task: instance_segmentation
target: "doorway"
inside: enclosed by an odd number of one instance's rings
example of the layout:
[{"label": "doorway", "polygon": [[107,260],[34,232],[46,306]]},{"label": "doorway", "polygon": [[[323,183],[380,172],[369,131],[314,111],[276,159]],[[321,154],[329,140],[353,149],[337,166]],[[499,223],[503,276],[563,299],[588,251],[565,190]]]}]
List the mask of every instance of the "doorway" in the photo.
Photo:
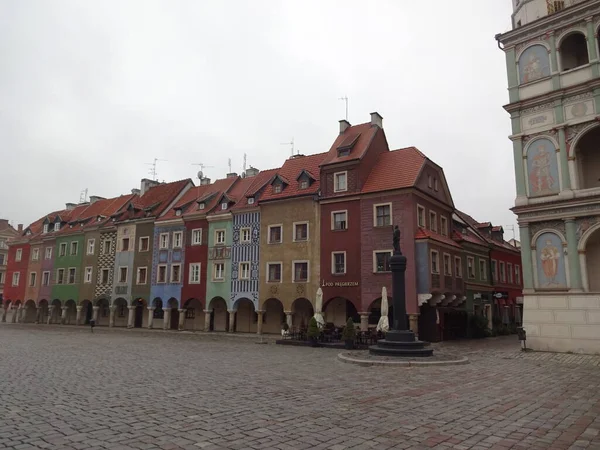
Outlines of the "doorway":
[{"label": "doorway", "polygon": [[137,328],[141,328],[143,323],[144,309],[144,303],[142,299],[138,299],[136,302],[134,327]]}]

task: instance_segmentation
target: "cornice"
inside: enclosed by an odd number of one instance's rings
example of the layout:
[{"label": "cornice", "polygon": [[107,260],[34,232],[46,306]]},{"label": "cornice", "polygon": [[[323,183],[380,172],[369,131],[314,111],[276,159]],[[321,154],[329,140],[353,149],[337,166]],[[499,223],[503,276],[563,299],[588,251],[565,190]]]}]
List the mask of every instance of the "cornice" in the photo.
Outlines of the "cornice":
[{"label": "cornice", "polygon": [[594,78],[596,79],[589,80],[580,84],[556,90],[552,90],[541,95],[505,105],[503,107],[508,113],[521,112],[526,109],[532,108],[556,101],[562,102],[566,99],[573,96],[587,93],[591,90],[600,88],[600,78]]}]

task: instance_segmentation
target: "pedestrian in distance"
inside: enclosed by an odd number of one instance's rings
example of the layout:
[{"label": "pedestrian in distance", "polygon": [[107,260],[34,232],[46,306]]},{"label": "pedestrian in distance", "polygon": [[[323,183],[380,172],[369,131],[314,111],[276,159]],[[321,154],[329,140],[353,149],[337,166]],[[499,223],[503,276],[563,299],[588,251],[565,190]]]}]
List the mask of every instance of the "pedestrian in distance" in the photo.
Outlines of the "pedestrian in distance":
[{"label": "pedestrian in distance", "polygon": [[91,319],[93,320],[90,320],[91,331],[93,334],[93,330],[95,325],[95,320]]}]

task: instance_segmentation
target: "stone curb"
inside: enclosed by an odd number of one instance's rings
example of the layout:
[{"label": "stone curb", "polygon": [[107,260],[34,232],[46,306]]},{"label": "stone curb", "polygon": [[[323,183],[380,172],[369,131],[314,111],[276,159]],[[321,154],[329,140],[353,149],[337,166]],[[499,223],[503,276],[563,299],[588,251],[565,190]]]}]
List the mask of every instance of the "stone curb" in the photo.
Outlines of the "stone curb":
[{"label": "stone curb", "polygon": [[402,366],[406,367],[427,366],[439,366],[462,365],[469,364],[470,362],[468,358],[464,357],[460,359],[447,361],[401,361],[403,360],[395,361],[383,361],[358,359],[347,356],[343,353],[338,353],[338,359],[345,363],[357,365],[365,367],[374,366]]}]

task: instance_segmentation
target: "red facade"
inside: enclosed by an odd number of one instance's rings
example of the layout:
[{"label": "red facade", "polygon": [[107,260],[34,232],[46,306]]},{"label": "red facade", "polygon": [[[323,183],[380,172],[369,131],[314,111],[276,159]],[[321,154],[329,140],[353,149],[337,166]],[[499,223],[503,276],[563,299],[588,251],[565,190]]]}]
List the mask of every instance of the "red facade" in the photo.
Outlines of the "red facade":
[{"label": "red facade", "polygon": [[[184,275],[181,296],[183,302],[193,298],[197,298],[205,309],[206,307],[206,291],[207,285],[205,280],[207,280],[208,260],[208,222],[205,218],[200,219],[185,221],[186,233],[187,237],[186,242],[185,252]],[[191,263],[201,263],[200,278],[203,281],[199,284],[190,284],[189,281],[190,272],[189,267]],[[192,245],[192,229],[202,229],[202,241],[201,245]]]},{"label": "red facade", "polygon": [[[28,281],[28,266],[30,255],[30,245],[27,243],[18,244],[12,242],[9,248],[6,274],[4,292],[3,297],[5,306],[9,301],[13,303],[17,301],[24,302],[26,288]],[[13,277],[17,271],[19,274],[18,286],[13,286]],[[16,256],[19,249],[21,250],[21,256],[20,261],[16,261]]]},{"label": "red facade", "polygon": [[[491,260],[494,261],[496,266],[495,271],[492,275],[494,280],[494,291],[507,294],[507,298],[498,298],[497,303],[500,306],[506,306],[515,305],[517,297],[522,296],[522,279],[521,256],[519,251],[515,249],[514,251],[508,248],[510,245],[504,242],[504,245],[494,245],[491,251],[490,256]],[[501,267],[504,267],[504,276],[502,276]]]}]

